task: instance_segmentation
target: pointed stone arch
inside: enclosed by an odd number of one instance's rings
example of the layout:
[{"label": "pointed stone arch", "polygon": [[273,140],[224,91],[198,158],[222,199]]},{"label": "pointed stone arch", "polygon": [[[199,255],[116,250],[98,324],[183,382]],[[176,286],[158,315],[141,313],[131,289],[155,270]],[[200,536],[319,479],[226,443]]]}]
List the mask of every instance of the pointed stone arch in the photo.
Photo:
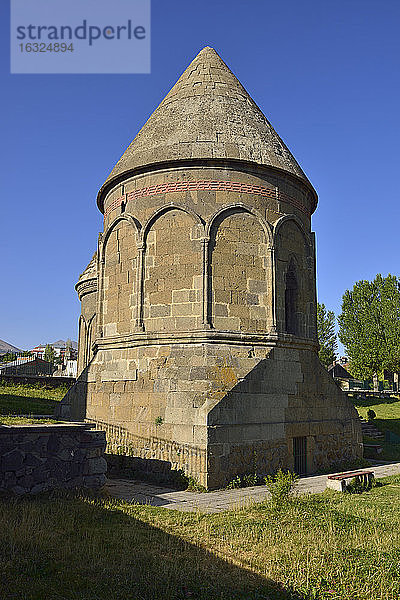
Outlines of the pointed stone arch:
[{"label": "pointed stone arch", "polygon": [[243,203],[237,203],[226,205],[214,213],[209,220],[206,226],[205,231],[205,235],[210,238],[210,233],[214,223],[219,217],[225,213],[233,210],[246,212],[251,214],[258,219],[264,231],[270,245],[274,244],[273,243],[273,230],[271,224],[267,221],[263,217],[260,212],[253,208]]},{"label": "pointed stone arch", "polygon": [[272,232],[270,226],[257,211],[241,203],[236,203],[219,209],[212,217],[207,226],[206,233],[209,238],[207,257],[207,275],[208,321],[213,328],[225,331],[254,332],[267,334],[273,326],[273,311],[272,242]]},{"label": "pointed stone arch", "polygon": [[78,329],[78,376],[86,366],[86,348],[87,326],[85,317],[81,314],[79,318]]},{"label": "pointed stone arch", "polygon": [[86,346],[87,350],[86,357],[86,365],[90,362],[93,357],[93,352],[92,348],[95,338],[95,329],[96,317],[96,313],[94,313],[87,323],[87,333]]},{"label": "pointed stone arch", "polygon": [[301,221],[294,215],[286,215],[277,221],[274,227],[275,265],[276,281],[276,299],[278,331],[305,338],[313,337],[315,305],[315,282],[313,264],[314,247],[311,239],[305,230]]},{"label": "pointed stone arch", "polygon": [[130,333],[135,330],[137,319],[137,307],[139,254],[138,249],[141,226],[138,220],[127,213],[123,213],[114,219],[108,228],[102,240],[101,246],[100,297],[101,332],[104,337],[115,336]]},{"label": "pointed stone arch", "polygon": [[204,237],[205,233],[205,225],[203,219],[194,211],[188,207],[181,205],[177,203],[170,203],[166,205],[161,207],[154,212],[148,219],[144,225],[142,230],[141,237],[141,241],[146,244],[146,239],[149,231],[154,222],[164,214],[169,211],[176,210],[184,212],[191,216],[198,226],[199,229],[200,239]]},{"label": "pointed stone arch", "polygon": [[129,214],[124,213],[117,216],[110,224],[106,232],[102,235],[101,244],[101,259],[103,262],[105,251],[106,245],[111,234],[115,227],[122,221],[127,221],[132,227],[137,237],[137,245],[140,240],[140,234],[142,230],[142,226],[140,222],[136,218]]},{"label": "pointed stone arch", "polygon": [[151,215],[143,229],[142,240],[143,254],[141,279],[142,283],[142,300],[140,308],[140,323],[146,331],[188,331],[201,328],[203,321],[203,263],[204,223],[198,214],[187,207],[172,203],[161,208]]},{"label": "pointed stone arch", "polygon": [[277,220],[274,224],[273,229],[273,240],[274,246],[276,245],[279,233],[283,225],[288,222],[292,222],[295,223],[302,235],[307,246],[308,255],[311,256],[313,255],[313,245],[312,241],[310,237],[306,232],[303,224],[299,218],[293,214],[285,215]]}]

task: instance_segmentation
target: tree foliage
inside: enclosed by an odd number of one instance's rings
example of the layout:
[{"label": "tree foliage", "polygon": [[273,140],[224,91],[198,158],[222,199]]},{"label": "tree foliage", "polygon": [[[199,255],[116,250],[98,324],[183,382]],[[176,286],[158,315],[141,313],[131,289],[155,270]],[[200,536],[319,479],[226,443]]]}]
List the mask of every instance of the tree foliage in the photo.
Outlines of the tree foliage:
[{"label": "tree foliage", "polygon": [[342,312],[338,319],[339,325],[339,338],[345,347],[351,366],[351,372],[357,377],[367,379],[385,369],[396,371],[400,370],[400,279],[390,274],[385,278],[379,273],[372,282],[363,280],[356,282],[352,290],[347,290],[343,296],[342,305]]},{"label": "tree foliage", "polygon": [[19,357],[26,357],[31,356],[31,352],[27,351],[15,352],[8,351],[7,353],[1,356],[0,357],[0,363],[6,363],[15,361]]},{"label": "tree foliage", "polygon": [[51,345],[47,344],[45,348],[44,356],[44,360],[48,362],[54,363],[55,355],[54,349]]},{"label": "tree foliage", "polygon": [[317,303],[317,325],[318,339],[320,347],[319,352],[319,358],[322,363],[327,368],[332,364],[336,357],[337,346],[337,342],[335,330],[335,316],[333,311],[327,310],[324,304]]}]

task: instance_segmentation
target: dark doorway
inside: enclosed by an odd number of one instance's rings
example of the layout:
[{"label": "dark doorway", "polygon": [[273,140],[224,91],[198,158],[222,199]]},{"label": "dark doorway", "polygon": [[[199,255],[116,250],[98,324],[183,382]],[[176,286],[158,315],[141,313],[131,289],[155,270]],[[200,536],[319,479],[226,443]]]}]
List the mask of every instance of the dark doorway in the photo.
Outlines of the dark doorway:
[{"label": "dark doorway", "polygon": [[294,437],[293,440],[294,467],[295,473],[299,475],[306,474],[307,472],[307,437]]}]

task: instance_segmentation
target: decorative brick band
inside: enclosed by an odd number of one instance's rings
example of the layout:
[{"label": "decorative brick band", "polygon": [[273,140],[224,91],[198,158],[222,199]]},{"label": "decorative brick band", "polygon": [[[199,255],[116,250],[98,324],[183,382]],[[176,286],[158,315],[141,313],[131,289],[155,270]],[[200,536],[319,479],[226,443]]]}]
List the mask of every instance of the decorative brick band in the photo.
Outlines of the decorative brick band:
[{"label": "decorative brick band", "polygon": [[[200,190],[213,191],[227,191],[239,193],[256,194],[266,198],[270,198],[288,202],[309,216],[311,211],[301,202],[295,198],[275,189],[270,189],[265,187],[238,182],[226,181],[201,180],[198,181],[172,182],[145,187],[129,192],[126,196],[126,200],[135,200],[139,198],[171,192],[200,191]],[[108,207],[104,214],[104,219],[125,200],[125,195],[114,200]]]},{"label": "decorative brick band", "polygon": [[115,209],[119,207],[125,199],[125,195],[114,200],[108,207],[104,212],[104,219]]}]

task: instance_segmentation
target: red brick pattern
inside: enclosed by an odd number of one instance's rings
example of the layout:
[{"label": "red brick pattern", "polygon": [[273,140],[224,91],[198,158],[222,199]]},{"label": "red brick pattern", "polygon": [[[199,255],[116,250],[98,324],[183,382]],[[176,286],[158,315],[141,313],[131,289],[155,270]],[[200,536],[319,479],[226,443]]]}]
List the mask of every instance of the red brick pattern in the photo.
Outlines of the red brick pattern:
[{"label": "red brick pattern", "polygon": [[108,215],[110,213],[121,205],[125,198],[126,197],[122,196],[114,200],[113,201],[104,212],[104,217],[105,219]]},{"label": "red brick pattern", "polygon": [[[282,201],[288,202],[309,216],[310,212],[308,208],[295,198],[275,189],[271,189],[260,186],[238,182],[226,181],[201,180],[199,181],[172,182],[145,187],[133,191],[127,194],[127,200],[135,200],[143,197],[162,194],[170,192],[178,192],[208,190],[209,191],[227,191],[239,193],[256,194],[267,198],[271,198]],[[104,214],[104,218],[124,201],[125,197],[123,196],[114,200],[107,208]]]}]

